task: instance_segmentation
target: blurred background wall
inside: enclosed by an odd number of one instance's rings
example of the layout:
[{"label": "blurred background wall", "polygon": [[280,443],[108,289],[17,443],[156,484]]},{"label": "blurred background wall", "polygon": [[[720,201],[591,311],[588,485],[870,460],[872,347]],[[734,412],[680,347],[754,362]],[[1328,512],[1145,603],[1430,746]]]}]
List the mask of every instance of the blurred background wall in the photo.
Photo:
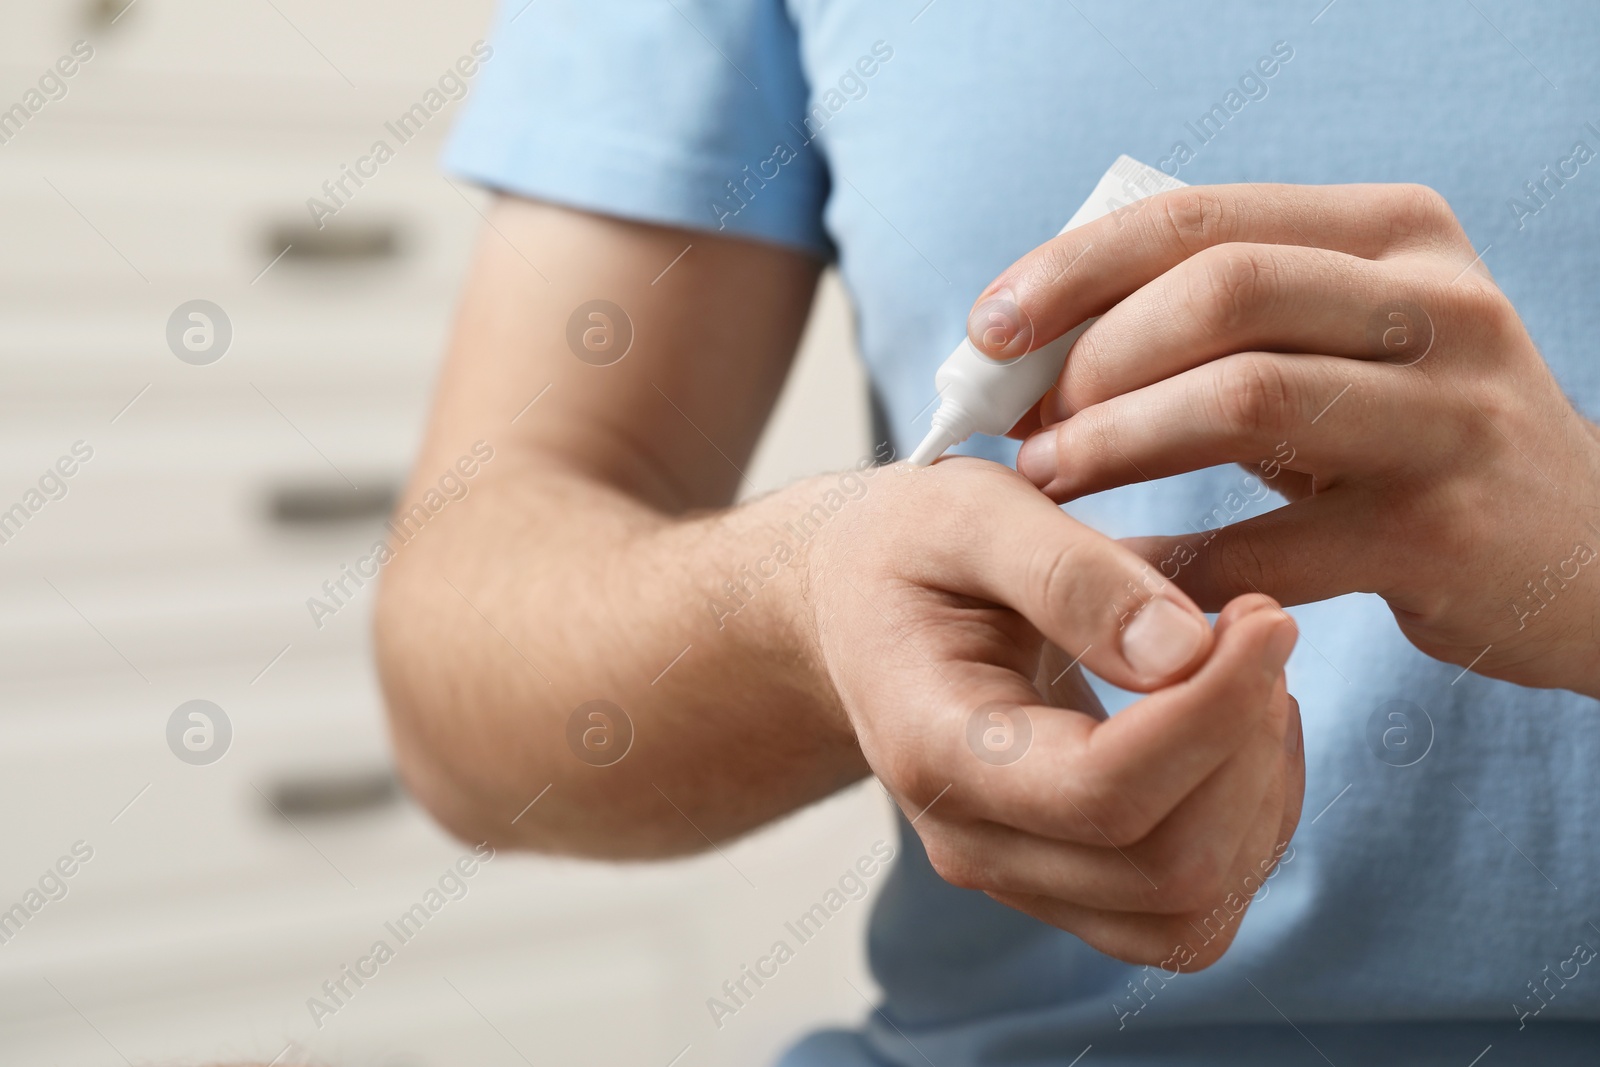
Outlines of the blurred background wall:
[{"label": "blurred background wall", "polygon": [[[874,990],[863,968],[862,929],[872,899],[851,902],[719,1028],[706,1006],[879,840],[894,842],[886,797],[870,782],[730,848],[683,863],[618,867],[506,854],[477,866],[395,788],[369,652],[370,584],[317,627],[305,602],[371,546],[411,457],[485,194],[440,176],[434,160],[458,101],[397,132],[389,128],[487,35],[490,4],[303,0],[6,0],[0,22],[0,161],[0,618],[0,1061],[8,1065],[261,1062],[397,1067],[535,1064],[759,1064],[811,1024],[860,1019]],[[868,454],[867,410],[844,296],[830,275],[782,404],[749,474],[761,490]],[[395,151],[315,226],[308,204],[382,139]],[[433,890],[446,901],[402,942],[392,924]],[[388,962],[360,965],[380,938],[396,949]],[[342,968],[377,970],[358,988]]]}]

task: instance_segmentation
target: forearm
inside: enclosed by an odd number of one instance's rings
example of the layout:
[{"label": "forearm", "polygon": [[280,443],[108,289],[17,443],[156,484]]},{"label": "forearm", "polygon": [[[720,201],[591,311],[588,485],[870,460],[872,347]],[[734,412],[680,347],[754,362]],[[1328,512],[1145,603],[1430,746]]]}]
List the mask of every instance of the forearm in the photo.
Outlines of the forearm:
[{"label": "forearm", "polygon": [[[811,481],[736,508],[679,518],[663,514],[532,449],[501,449],[475,482],[470,496],[400,552],[386,570],[376,621],[379,665],[403,773],[414,792],[452,831],[476,839],[586,855],[654,856],[705,848],[827,794],[867,772],[850,728],[813,654],[800,573],[805,547],[782,529],[824,491]],[[632,721],[632,745],[620,760],[602,767],[582,759],[568,739],[568,720],[579,706],[596,698],[611,701]],[[767,557],[779,539],[795,544],[795,558],[731,597],[724,582],[740,581],[739,570]],[[549,785],[536,807],[517,817]]]}]

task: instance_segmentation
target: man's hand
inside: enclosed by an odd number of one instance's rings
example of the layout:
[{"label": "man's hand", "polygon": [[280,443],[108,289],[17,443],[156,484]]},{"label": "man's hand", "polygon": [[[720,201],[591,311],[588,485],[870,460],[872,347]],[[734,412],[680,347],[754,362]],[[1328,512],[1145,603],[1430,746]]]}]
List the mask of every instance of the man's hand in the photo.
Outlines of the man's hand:
[{"label": "man's hand", "polygon": [[[969,459],[823,475],[732,505],[743,467],[783,379],[820,267],[797,253],[717,235],[692,234],[505,198],[480,246],[416,473],[399,506],[402,519],[478,440],[495,449],[465,497],[441,511],[386,564],[376,616],[377,651],[400,767],[415,795],[466,840],[590,856],[659,858],[730,840],[876,771],[926,840],[937,868],[1121,956],[1193,969],[1219,956],[1295,824],[1303,788],[1297,731],[1281,674],[1294,626],[1260,596],[1236,602],[1213,629],[1191,600],[1131,551],[1073,521],[1012,471]],[[568,341],[573,317],[600,293],[637,327],[625,359],[591,362]],[[1069,664],[1080,660],[1113,683],[1153,694],[1108,721]],[[594,701],[605,703],[605,750],[589,744]]]},{"label": "man's hand", "polygon": [[[868,762],[922,837],[935,870],[955,885],[980,889],[1121,959],[1192,970],[1209,965],[1230,945],[1248,901],[1279,858],[1298,820],[1305,778],[1297,711],[1285,688],[1283,667],[1296,638],[1292,621],[1265,596],[1244,596],[1225,608],[1213,632],[1191,601],[1125,548],[1074,521],[1003,467],[954,458],[927,469],[888,467],[809,545],[804,584],[815,649]],[[1058,649],[1075,650],[1088,668],[1120,686],[1154,692],[1109,720]]]},{"label": "man's hand", "polygon": [[1295,604],[1362,590],[1382,594],[1409,640],[1431,656],[1522,685],[1568,688],[1600,697],[1600,433],[1565,399],[1506,296],[1494,284],[1443,198],[1417,186],[1242,186],[1192,188],[1155,196],[1041,246],[999,277],[972,311],[973,337],[995,355],[1041,344],[1096,313],[1105,313],[1077,340],[1058,385],[1023,429],[1046,425],[1022,446],[1018,469],[1057,500],[1228,462],[1238,462],[1292,502],[1281,510],[1210,533],[1140,539],[1130,545],[1209,608],[1252,589]]}]

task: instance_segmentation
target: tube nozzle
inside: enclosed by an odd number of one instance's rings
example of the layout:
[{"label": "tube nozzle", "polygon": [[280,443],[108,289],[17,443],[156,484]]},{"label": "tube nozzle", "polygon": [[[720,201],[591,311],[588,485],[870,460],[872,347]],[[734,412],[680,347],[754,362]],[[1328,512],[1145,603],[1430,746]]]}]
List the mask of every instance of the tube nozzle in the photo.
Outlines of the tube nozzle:
[{"label": "tube nozzle", "polygon": [[927,435],[908,459],[909,465],[917,467],[925,467],[930,465],[947,451],[951,447],[960,442],[963,438],[957,436],[945,428],[936,424],[931,429]]}]

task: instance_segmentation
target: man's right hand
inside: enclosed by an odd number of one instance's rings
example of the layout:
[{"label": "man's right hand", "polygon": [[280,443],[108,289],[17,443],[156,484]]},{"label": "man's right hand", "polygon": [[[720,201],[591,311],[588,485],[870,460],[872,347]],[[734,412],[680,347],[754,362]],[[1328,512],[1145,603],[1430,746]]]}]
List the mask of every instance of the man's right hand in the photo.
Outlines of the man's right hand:
[{"label": "man's right hand", "polygon": [[[841,481],[833,474],[734,504],[745,466],[786,375],[821,266],[801,253],[714,233],[680,231],[501,197],[476,255],[425,441],[396,518],[427,525],[395,545],[378,594],[375,643],[400,769],[414,795],[451,829],[469,841],[605,858],[673,856],[730,840],[876,771],[923,836],[936,868],[1124,958],[1164,961],[1190,918],[1247,897],[1299,813],[1302,763],[1282,673],[1293,625],[1261,597],[1236,600],[1212,631],[1188,600],[1121,546],[1075,523],[1011,470],[971,460],[880,468],[807,539],[795,558],[752,579],[743,570]],[[573,341],[596,297],[609,302],[633,342],[624,354],[597,360]],[[1067,663],[1076,656],[1112,683],[1153,694],[1108,721]],[[612,707],[629,740],[603,761],[574,741],[597,699]],[[1007,766],[996,710],[1030,726],[1031,747]],[[454,471],[492,446],[466,491]],[[461,499],[436,506],[447,472]]]},{"label": "man's right hand", "polygon": [[[1245,907],[1279,857],[1299,818],[1305,777],[1297,708],[1286,692],[1283,667],[1297,637],[1293,623],[1267,596],[1241,596],[1221,613],[1214,631],[1191,601],[1129,550],[1073,520],[1006,467],[954,458],[927,469],[884,467],[811,545],[803,586],[817,654],[868,762],[921,836],[935,870],[954,885],[979,889],[1120,959],[1192,970],[1214,963],[1232,940]],[[1060,648],[1113,684],[1151,693],[1109,720]]]}]

